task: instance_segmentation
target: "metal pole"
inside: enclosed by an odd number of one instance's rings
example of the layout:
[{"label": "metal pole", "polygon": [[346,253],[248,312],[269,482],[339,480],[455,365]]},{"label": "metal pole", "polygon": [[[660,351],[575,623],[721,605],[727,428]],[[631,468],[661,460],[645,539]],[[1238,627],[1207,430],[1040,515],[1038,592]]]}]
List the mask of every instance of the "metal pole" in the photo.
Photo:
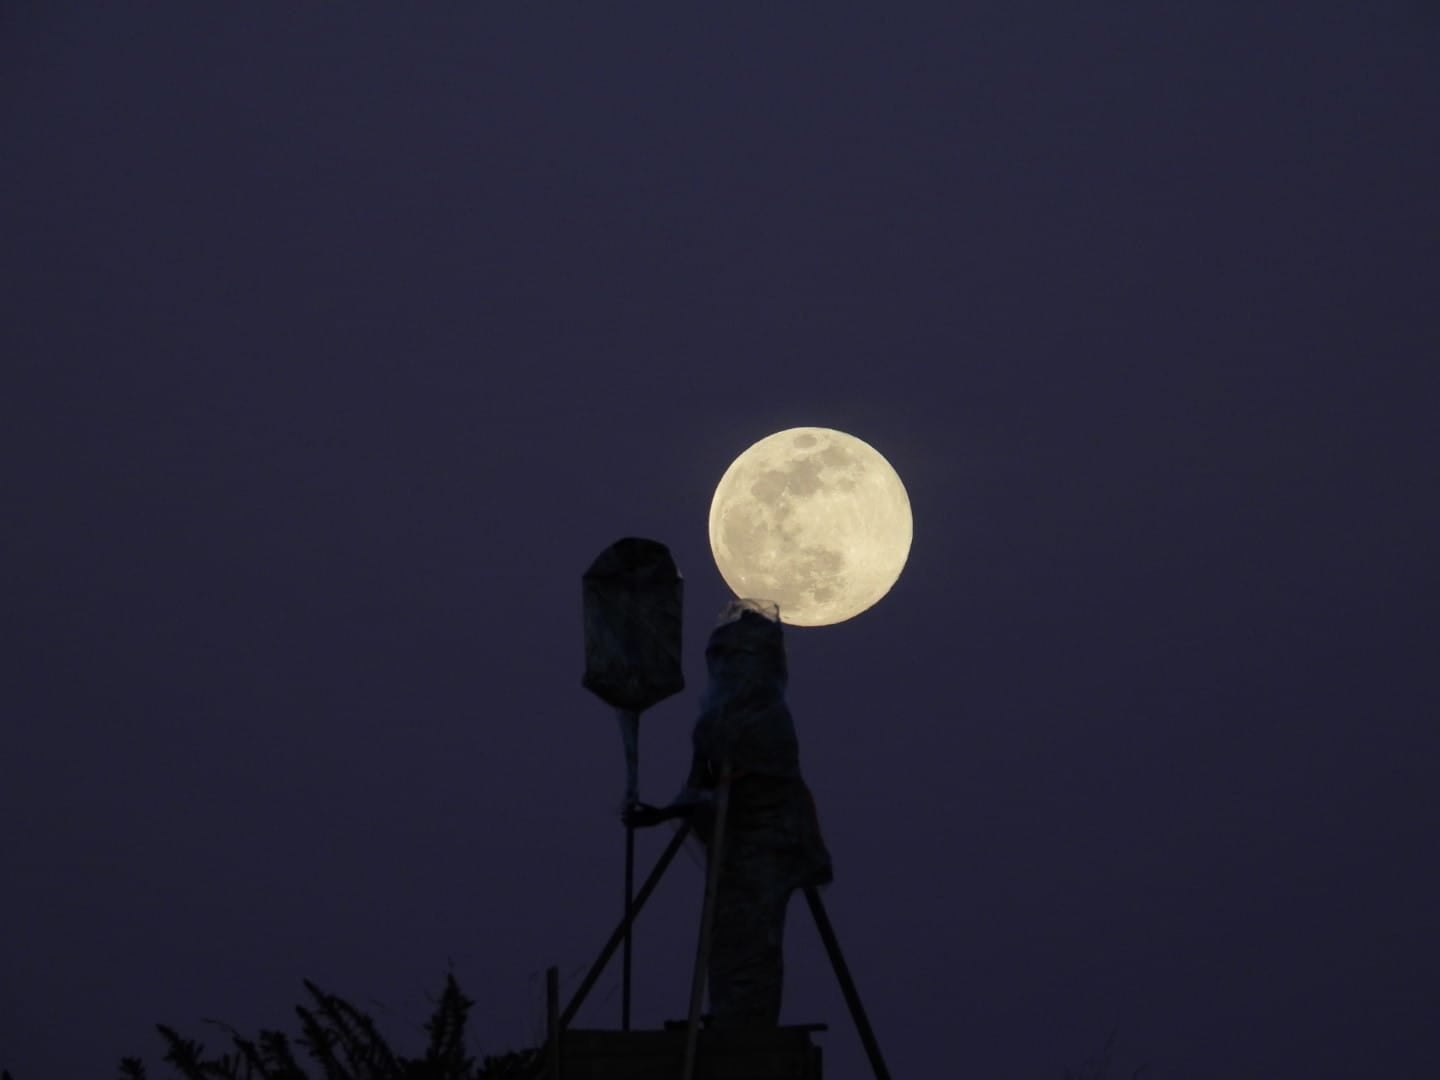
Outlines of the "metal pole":
[{"label": "metal pole", "polygon": [[882,1057],[879,1046],[862,1005],[855,985],[841,952],[839,943],[815,886],[806,886],[803,890],[848,1007],[856,1026],[876,1080],[890,1080],[890,1075]]},{"label": "metal pole", "polygon": [[546,972],[547,1036],[547,1068],[549,1080],[561,1080],[560,1069],[559,992],[559,976],[558,967],[552,966]]},{"label": "metal pole", "polygon": [[724,832],[730,791],[730,772],[728,758],[722,761],[717,788],[715,820],[709,851],[706,888],[702,908],[701,927],[693,976],[682,1076],[682,1080],[694,1080],[701,1003],[706,977],[715,916],[716,899],[723,855]]},{"label": "metal pole", "polygon": [[630,1031],[632,963],[632,916],[634,884],[635,836],[633,827],[627,827],[626,832],[625,863],[625,904],[624,908],[626,930],[623,942],[622,961],[622,984],[621,1027],[622,1031]]},{"label": "metal pole", "polygon": [[562,1014],[560,1020],[560,1026],[562,1030],[568,1027],[589,992],[597,981],[604,968],[657,885],[664,872],[679,851],[692,826],[686,821],[677,831],[636,895],[627,916],[614,931]]},{"label": "metal pole", "polygon": [[[623,941],[621,1023],[622,1031],[630,1031],[632,971],[632,913],[634,891],[635,831],[633,826],[626,826],[624,889],[625,935]],[[625,747],[627,770],[626,805],[631,806],[638,802],[638,739],[639,711],[619,710],[619,720]]]}]

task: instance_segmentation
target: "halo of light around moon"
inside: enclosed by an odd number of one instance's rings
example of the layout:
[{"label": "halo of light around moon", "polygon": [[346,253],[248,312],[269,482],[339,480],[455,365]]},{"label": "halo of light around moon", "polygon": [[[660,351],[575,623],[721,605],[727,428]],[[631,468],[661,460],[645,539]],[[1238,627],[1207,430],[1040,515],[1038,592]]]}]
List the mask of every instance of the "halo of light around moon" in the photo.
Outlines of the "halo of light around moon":
[{"label": "halo of light around moon", "polygon": [[856,437],[830,428],[800,427],[777,432],[753,444],[731,463],[716,487],[709,513],[709,540],[719,573],[738,597],[775,601],[783,622],[805,627],[842,622],[870,608],[890,591],[906,564],[914,532],[909,497],[896,471],[876,449]]}]

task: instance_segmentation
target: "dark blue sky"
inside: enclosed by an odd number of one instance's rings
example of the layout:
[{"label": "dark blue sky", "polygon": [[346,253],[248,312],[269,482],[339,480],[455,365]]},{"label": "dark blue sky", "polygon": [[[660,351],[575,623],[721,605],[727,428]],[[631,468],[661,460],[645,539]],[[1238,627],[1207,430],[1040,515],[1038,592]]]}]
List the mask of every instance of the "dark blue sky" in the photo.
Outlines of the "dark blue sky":
[{"label": "dark blue sky", "polygon": [[[0,770],[1,1062],[23,1080],[109,1075],[122,1053],[159,1061],[158,1020],[220,1045],[205,1015],[248,1029],[288,1025],[305,976],[356,1001],[412,1052],[448,962],[475,999],[474,1036],[487,1052],[538,1040],[547,964],[572,988],[615,922],[621,895],[623,758],[609,711],[580,687],[579,574],[623,534],[664,540],[687,578],[687,690],[644,717],[641,791],[666,799],[683,777],[706,632],[727,597],[705,541],[709,495],[731,458],[765,434],[802,423],[847,429],[885,453],[906,481],[916,518],[911,560],[891,596],[852,623],[790,633],[792,705],[837,876],[827,902],[895,1076],[1057,1077],[1119,1029],[1117,1064],[1164,1078],[1430,1076],[1440,1059],[1436,644],[1440,468],[1440,22],[1430,4],[911,5],[881,11],[258,3],[0,6],[0,568],[5,640]],[[682,860],[645,914],[636,948],[638,1021],[684,1016],[702,881]],[[803,904],[790,918],[785,1020],[827,1022],[827,1078],[859,1080],[864,1059]],[[589,1027],[618,1021],[617,971],[578,1019]]]}]

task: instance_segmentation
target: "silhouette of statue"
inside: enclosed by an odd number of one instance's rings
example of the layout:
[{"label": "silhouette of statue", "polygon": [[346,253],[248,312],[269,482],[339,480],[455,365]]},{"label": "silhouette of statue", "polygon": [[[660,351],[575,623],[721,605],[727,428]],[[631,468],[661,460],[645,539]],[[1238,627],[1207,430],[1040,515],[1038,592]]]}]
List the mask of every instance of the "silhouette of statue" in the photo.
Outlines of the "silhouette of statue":
[{"label": "silhouette of statue", "polygon": [[813,799],[801,773],[795,727],[784,697],[787,675],[782,625],[774,608],[752,601],[737,601],[728,606],[706,644],[708,683],[692,735],[693,759],[686,785],[670,804],[660,808],[637,802],[625,811],[624,820],[639,827],[687,817],[708,849],[713,832],[715,793],[721,761],[729,761],[731,773],[707,974],[712,1026],[775,1026],[779,1020],[783,974],[783,929],[790,895],[800,887],[828,885],[833,879],[830,856],[822,838]]}]

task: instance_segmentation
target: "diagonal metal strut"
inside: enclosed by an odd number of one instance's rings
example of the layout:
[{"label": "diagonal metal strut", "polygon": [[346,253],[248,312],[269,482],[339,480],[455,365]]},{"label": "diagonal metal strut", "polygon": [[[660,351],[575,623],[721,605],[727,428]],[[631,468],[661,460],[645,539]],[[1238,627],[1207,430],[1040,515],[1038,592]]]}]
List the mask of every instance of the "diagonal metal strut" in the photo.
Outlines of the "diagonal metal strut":
[{"label": "diagonal metal strut", "polygon": [[876,1080],[890,1080],[890,1075],[871,1027],[832,926],[816,886],[805,886],[803,891],[828,955],[873,1071]]},{"label": "diagonal metal strut", "polygon": [[624,940],[628,931],[691,830],[691,825],[687,820],[676,832],[634,898],[629,911],[615,930],[561,1015],[558,1025],[562,1031],[567,1028],[602,973],[606,965]]}]

